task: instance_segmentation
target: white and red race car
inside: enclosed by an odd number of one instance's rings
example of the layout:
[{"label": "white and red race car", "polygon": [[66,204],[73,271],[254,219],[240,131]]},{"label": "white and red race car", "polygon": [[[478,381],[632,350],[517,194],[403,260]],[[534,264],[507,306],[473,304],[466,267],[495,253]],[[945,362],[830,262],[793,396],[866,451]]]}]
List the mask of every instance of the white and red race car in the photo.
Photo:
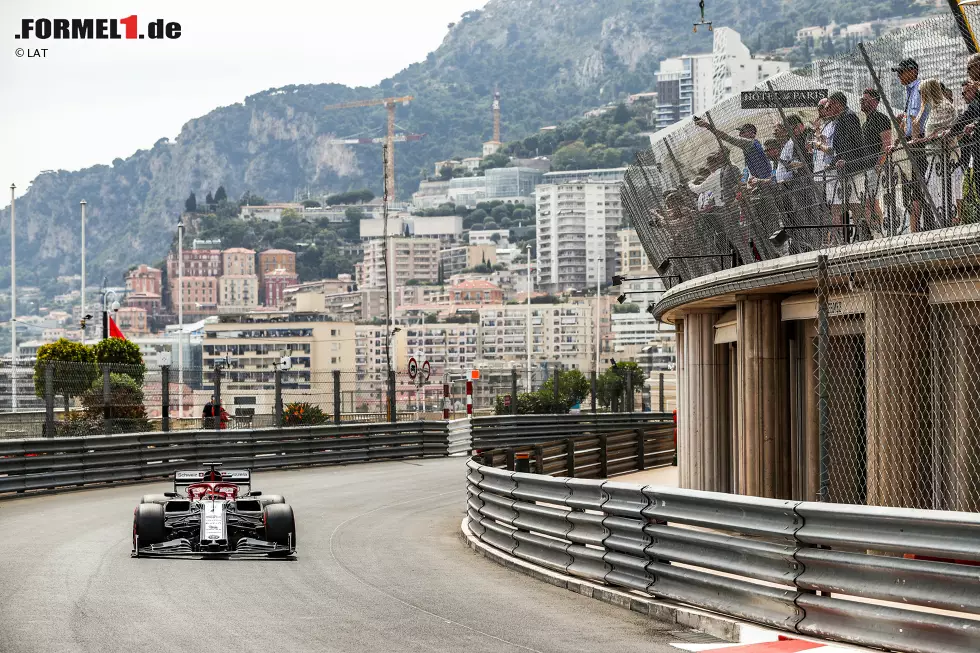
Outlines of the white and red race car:
[{"label": "white and red race car", "polygon": [[265,495],[251,489],[251,471],[246,469],[218,470],[220,463],[204,463],[205,470],[176,471],[174,477],[174,491],[158,495],[144,495],[134,514],[132,555],[136,557],[153,556],[230,557],[248,556],[289,557],[295,555],[297,543],[293,510],[280,495]]}]

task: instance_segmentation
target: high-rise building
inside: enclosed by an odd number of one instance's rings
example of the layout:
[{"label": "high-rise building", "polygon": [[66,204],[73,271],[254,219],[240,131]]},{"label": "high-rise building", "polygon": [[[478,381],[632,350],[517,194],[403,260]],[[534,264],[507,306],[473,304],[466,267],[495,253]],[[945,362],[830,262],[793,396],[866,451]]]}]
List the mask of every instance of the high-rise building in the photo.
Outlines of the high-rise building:
[{"label": "high-rise building", "polygon": [[753,57],[747,47],[743,44],[739,33],[731,28],[721,27],[714,30],[712,54],[685,55],[662,61],[657,76],[657,128],[661,129],[684,119],[701,114],[709,108],[733,95],[753,88],[773,75],[789,70],[789,62],[765,58]]},{"label": "high-rise building", "polygon": [[537,285],[542,289],[553,292],[594,288],[597,282],[608,283],[616,268],[615,254],[617,243],[617,232],[621,225],[623,217],[620,195],[620,183],[581,181],[556,184],[543,184],[536,188]]},{"label": "high-rise building", "polygon": [[657,84],[657,127],[662,128],[698,114],[711,106],[713,94],[712,84],[713,74],[711,53],[668,58],[661,62],[659,70],[656,74]]},{"label": "high-rise building", "polygon": [[716,104],[736,94],[753,88],[770,77],[790,69],[790,64],[785,61],[763,58],[752,57],[748,47],[743,44],[739,32],[727,27],[720,27],[714,31],[712,62],[712,96],[709,100],[710,104]]}]

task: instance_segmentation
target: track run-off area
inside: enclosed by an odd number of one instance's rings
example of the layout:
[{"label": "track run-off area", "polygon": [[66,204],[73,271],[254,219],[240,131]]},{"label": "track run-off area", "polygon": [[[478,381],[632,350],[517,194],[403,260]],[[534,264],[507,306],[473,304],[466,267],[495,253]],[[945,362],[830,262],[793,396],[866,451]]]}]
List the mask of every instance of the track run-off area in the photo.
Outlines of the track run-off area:
[{"label": "track run-off area", "polygon": [[393,462],[256,473],[254,489],[284,495],[296,512],[298,548],[297,560],[239,560],[131,559],[132,513],[142,494],[173,489],[168,482],[102,488],[0,501],[0,528],[4,550],[0,560],[0,650],[4,653],[48,653],[198,651],[234,650],[244,652],[409,651],[676,652],[677,626],[584,597],[505,569],[471,551],[458,534],[465,507],[465,459],[453,458]]}]

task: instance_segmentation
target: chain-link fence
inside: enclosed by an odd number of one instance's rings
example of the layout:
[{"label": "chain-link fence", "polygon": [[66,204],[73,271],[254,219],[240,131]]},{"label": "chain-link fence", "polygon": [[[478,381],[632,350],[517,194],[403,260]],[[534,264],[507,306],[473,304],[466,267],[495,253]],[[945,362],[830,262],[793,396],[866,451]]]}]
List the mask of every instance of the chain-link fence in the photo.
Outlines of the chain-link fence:
[{"label": "chain-link fence", "polygon": [[[790,410],[814,424],[816,451],[800,450],[801,459],[812,453],[814,490],[823,501],[980,511],[980,254],[980,181],[973,178],[979,166],[980,59],[970,54],[954,17],[947,14],[860,45],[854,51],[772,78],[744,97],[734,97],[660,133],[627,173],[622,201],[654,264],[675,283],[744,264],[813,252],[797,259],[802,270],[818,258],[817,317],[800,323],[808,363],[801,364],[802,408]],[[812,278],[794,277],[794,263],[785,262],[783,280],[812,288]],[[980,25],[980,9],[969,7],[966,15],[973,25]]]},{"label": "chain-link fence", "polygon": [[[166,367],[153,369],[129,366],[63,362],[34,364],[23,360],[12,374],[9,363],[0,368],[0,437],[76,436],[129,432],[198,429],[243,429],[335,423],[388,421],[394,409],[396,419],[443,419],[446,409],[450,418],[466,417],[468,404],[475,416],[507,411],[515,397],[540,391],[562,366],[554,362],[534,365],[529,387],[525,368],[487,366],[474,382],[468,372],[433,373],[422,367],[393,370],[389,383],[386,373],[368,370],[250,369],[228,366],[207,369]],[[597,376],[597,410],[673,410],[676,394],[672,371],[648,380],[636,379],[632,403],[625,397],[626,387],[604,388],[601,376]],[[574,410],[592,410],[590,374],[586,374],[585,398],[575,402]]]}]

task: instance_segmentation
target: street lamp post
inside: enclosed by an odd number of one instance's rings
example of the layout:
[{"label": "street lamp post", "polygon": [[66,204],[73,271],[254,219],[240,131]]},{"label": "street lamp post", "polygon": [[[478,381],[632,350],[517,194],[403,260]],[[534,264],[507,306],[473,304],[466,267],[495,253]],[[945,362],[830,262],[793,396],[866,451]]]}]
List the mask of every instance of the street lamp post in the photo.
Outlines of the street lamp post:
[{"label": "street lamp post", "polygon": [[17,355],[16,332],[16,259],[15,236],[15,183],[10,185],[11,195],[11,223],[10,227],[11,247],[11,316],[10,320],[11,332],[11,411],[15,412],[17,408],[17,385],[16,370]]},{"label": "street lamp post", "polygon": [[600,364],[600,334],[601,330],[600,321],[601,308],[600,299],[602,273],[601,270],[601,259],[597,256],[596,279],[596,304],[595,327],[595,372],[598,376]]},{"label": "street lamp post", "polygon": [[[84,320],[86,313],[85,307],[86,303],[86,210],[87,204],[84,199],[80,201],[81,215],[81,279],[80,300],[81,304],[80,315]],[[83,325],[81,334],[82,344],[85,344],[85,328]]]},{"label": "street lamp post", "polygon": [[181,217],[178,223],[178,325],[177,339],[178,359],[178,416],[183,418],[183,349],[182,345],[183,323],[183,310],[184,304],[183,293],[184,289],[183,282],[183,245],[184,225]]},{"label": "street lamp post", "polygon": [[527,264],[528,268],[527,275],[527,315],[526,319],[527,325],[526,376],[526,392],[531,393],[531,355],[532,349],[531,298],[533,290],[531,271],[531,256],[532,248],[530,244],[526,245],[527,254]]}]

